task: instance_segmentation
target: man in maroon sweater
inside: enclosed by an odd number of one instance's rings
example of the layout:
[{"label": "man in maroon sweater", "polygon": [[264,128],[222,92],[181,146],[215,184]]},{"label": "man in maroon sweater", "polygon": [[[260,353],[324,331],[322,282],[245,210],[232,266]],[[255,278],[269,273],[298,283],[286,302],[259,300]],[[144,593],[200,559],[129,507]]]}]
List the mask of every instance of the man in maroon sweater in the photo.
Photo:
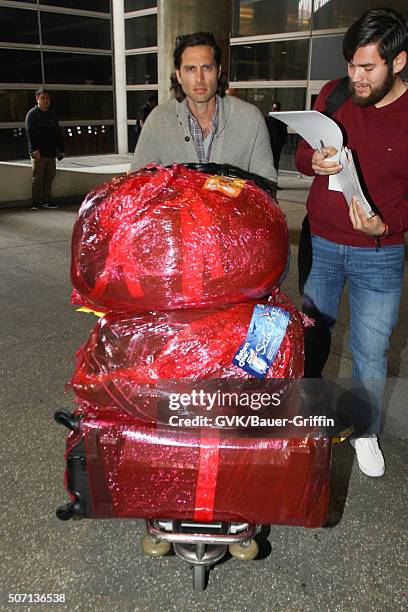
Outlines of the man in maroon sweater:
[{"label": "man in maroon sweater", "polygon": [[[344,36],[343,50],[348,66],[350,97],[331,115],[343,129],[345,144],[350,148],[361,171],[362,184],[376,214],[368,220],[355,197],[349,209],[342,193],[329,190],[329,176],[342,170],[338,162],[326,160],[336,151],[328,145],[320,151],[314,150],[304,141],[300,141],[296,156],[297,169],[307,175],[315,176],[307,203],[308,218],[310,223],[312,258],[305,272],[307,238],[304,228],[300,243],[299,258],[300,283],[303,310],[316,319],[316,324],[305,336],[305,377],[319,378],[330,351],[330,333],[336,321],[339,303],[346,281],[349,289],[350,331],[349,345],[352,355],[353,379],[359,381],[371,396],[371,405],[380,409],[386,377],[389,340],[397,319],[402,283],[404,255],[404,233],[408,228],[408,84],[399,76],[407,62],[408,30],[403,18],[390,9],[372,9],[352,24]],[[368,476],[381,476],[385,470],[384,459],[376,435],[371,431],[352,440],[360,469]],[[333,81],[325,85],[319,95],[314,108],[324,113],[327,98],[339,81]]]}]

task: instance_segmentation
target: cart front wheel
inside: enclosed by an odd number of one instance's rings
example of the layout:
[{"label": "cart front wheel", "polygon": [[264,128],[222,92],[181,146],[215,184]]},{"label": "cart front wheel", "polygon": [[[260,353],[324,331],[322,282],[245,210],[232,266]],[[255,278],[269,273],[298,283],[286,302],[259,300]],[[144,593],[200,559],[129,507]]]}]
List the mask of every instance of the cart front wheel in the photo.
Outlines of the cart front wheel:
[{"label": "cart front wheel", "polygon": [[229,545],[229,551],[232,556],[237,559],[247,561],[255,559],[258,555],[259,549],[258,543],[254,540],[250,540],[245,542],[239,543],[234,543]]}]

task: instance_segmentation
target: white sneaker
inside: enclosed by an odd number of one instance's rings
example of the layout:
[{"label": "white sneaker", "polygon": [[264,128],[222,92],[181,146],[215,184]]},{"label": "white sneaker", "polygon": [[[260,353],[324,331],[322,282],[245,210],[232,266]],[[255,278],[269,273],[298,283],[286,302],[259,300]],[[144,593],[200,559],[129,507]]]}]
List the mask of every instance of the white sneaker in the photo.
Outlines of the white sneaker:
[{"label": "white sneaker", "polygon": [[377,436],[374,434],[370,435],[371,436],[350,439],[350,444],[355,448],[358,464],[361,471],[366,475],[370,477],[381,477],[385,472],[385,464],[383,454],[379,446]]}]

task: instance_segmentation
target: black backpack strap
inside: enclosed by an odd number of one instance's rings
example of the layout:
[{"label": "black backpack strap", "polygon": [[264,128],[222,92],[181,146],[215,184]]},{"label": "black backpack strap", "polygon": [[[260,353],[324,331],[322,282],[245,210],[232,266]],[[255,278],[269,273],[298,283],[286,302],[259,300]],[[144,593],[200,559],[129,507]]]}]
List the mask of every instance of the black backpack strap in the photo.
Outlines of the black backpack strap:
[{"label": "black backpack strap", "polygon": [[342,79],[330,93],[326,101],[326,105],[324,113],[330,117],[351,95],[349,88],[349,79],[350,78],[346,77]]}]

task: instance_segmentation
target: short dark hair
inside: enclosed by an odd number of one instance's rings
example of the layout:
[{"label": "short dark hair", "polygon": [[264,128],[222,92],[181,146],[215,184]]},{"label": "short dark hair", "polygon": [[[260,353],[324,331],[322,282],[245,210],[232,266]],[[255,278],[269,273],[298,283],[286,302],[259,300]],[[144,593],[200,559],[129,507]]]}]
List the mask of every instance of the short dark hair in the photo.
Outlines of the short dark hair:
[{"label": "short dark hair", "polygon": [[[182,54],[186,48],[200,45],[212,48],[217,68],[221,65],[221,50],[219,46],[216,42],[214,36],[211,32],[198,32],[186,35],[181,35],[176,38],[176,43],[173,54],[174,66],[177,70],[180,70]],[[171,85],[170,90],[172,90],[177,100],[181,102],[186,96],[180,84],[178,83],[175,71],[170,77]],[[228,82],[225,74],[223,72],[219,78],[218,85],[217,94],[223,97],[228,86]]]},{"label": "short dark hair", "polygon": [[36,97],[44,93],[48,93],[46,94],[50,95],[49,89],[48,91],[45,87],[40,87],[35,91],[35,95]]},{"label": "short dark hair", "polygon": [[369,10],[351,25],[345,34],[343,40],[343,53],[347,62],[351,61],[358,48],[371,44],[378,44],[378,51],[381,58],[389,65],[401,51],[408,51],[408,29],[403,17],[392,9],[386,8],[378,8]]}]

